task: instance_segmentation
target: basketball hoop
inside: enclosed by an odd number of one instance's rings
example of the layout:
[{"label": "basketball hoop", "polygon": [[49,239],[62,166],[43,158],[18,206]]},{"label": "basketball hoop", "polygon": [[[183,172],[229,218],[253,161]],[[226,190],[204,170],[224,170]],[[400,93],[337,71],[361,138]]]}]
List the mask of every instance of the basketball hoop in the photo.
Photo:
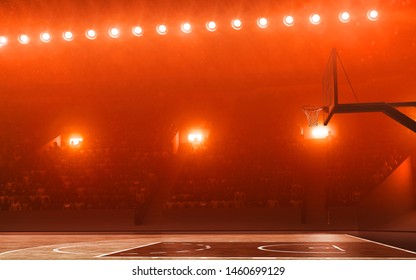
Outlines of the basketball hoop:
[{"label": "basketball hoop", "polygon": [[307,117],[308,121],[308,126],[311,127],[318,126],[319,113],[322,111],[322,107],[315,106],[311,105],[305,105],[301,107]]}]

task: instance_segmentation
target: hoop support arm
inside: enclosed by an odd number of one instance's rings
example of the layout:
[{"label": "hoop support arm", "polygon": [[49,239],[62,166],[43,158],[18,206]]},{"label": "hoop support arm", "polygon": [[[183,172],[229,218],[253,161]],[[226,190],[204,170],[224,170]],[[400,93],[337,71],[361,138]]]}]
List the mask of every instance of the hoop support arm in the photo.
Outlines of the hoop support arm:
[{"label": "hoop support arm", "polygon": [[347,113],[370,112],[381,112],[408,128],[414,132],[416,132],[416,121],[401,112],[392,106],[399,107],[405,107],[416,106],[416,102],[389,103],[379,102],[381,103],[360,103],[340,104],[336,105],[332,113]]}]

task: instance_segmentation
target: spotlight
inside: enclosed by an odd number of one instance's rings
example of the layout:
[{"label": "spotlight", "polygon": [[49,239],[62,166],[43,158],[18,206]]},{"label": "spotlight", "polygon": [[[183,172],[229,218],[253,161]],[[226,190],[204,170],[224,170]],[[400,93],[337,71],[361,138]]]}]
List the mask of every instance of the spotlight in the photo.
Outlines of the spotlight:
[{"label": "spotlight", "polygon": [[346,23],[350,21],[351,17],[349,13],[345,11],[343,13],[342,11],[339,15],[339,20],[344,23]]},{"label": "spotlight", "polygon": [[140,26],[136,26],[132,28],[132,32],[134,36],[142,36],[143,34],[143,30]]},{"label": "spotlight", "polygon": [[109,36],[113,38],[118,38],[120,35],[120,30],[117,28],[114,27],[110,29],[109,32]]},{"label": "spotlight", "polygon": [[241,20],[237,19],[233,19],[231,23],[233,29],[238,30],[240,30],[242,28],[242,24]]},{"label": "spotlight", "polygon": [[206,27],[208,31],[213,32],[217,30],[217,24],[213,21],[209,21],[206,23]]},{"label": "spotlight", "polygon": [[50,42],[52,38],[50,34],[46,32],[42,33],[41,32],[40,39],[41,41],[46,43]]},{"label": "spotlight", "polygon": [[91,29],[90,29],[86,31],[86,37],[91,40],[95,39],[97,36],[97,34],[95,30]]},{"label": "spotlight", "polygon": [[191,33],[192,29],[192,25],[188,22],[186,22],[182,24],[181,27],[183,33]]},{"label": "spotlight", "polygon": [[267,28],[269,23],[267,18],[261,17],[263,18],[258,18],[257,23],[257,25],[261,28]]},{"label": "spotlight", "polygon": [[318,25],[321,21],[320,15],[318,14],[312,14],[310,17],[310,22],[315,25]]},{"label": "spotlight", "polygon": [[62,35],[64,40],[68,41],[72,41],[74,38],[74,36],[72,32],[70,31],[65,31]]},{"label": "spotlight", "polygon": [[156,28],[157,32],[161,35],[166,35],[167,33],[167,29],[166,25],[160,24],[162,25],[158,25]]},{"label": "spotlight", "polygon": [[21,34],[20,36],[19,34],[18,41],[22,44],[28,44],[30,40],[29,36],[25,34]]},{"label": "spotlight", "polygon": [[0,47],[7,45],[8,41],[7,37],[3,36],[0,36]]},{"label": "spotlight", "polygon": [[326,126],[315,126],[317,127],[313,127],[311,132],[312,136],[312,138],[317,139],[323,139],[329,136],[329,128]]},{"label": "spotlight", "polygon": [[293,26],[294,24],[294,20],[293,16],[287,15],[289,16],[285,16],[283,19],[283,23],[287,26]]},{"label": "spotlight", "polygon": [[200,144],[202,143],[204,138],[202,134],[203,133],[197,132],[193,132],[188,134],[188,141],[193,144]]},{"label": "spotlight", "polygon": [[71,137],[69,141],[70,145],[74,147],[80,146],[81,142],[82,144],[83,138],[81,137]]},{"label": "spotlight", "polygon": [[371,11],[370,9],[367,13],[367,16],[370,21],[377,21],[379,18],[379,12],[377,10],[373,9]]}]

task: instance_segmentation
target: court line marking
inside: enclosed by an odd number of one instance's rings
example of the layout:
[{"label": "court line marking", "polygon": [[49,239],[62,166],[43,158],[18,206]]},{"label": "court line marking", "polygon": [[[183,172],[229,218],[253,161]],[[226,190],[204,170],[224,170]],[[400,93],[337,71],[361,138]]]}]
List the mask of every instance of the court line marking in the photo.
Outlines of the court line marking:
[{"label": "court line marking", "polygon": [[[197,249],[191,250],[179,250],[168,252],[162,251],[164,252],[151,252],[147,254],[151,255],[165,254],[172,253],[190,253],[194,251],[202,251],[211,249],[211,245],[197,244],[198,247],[202,247],[203,246],[204,248]],[[147,245],[148,246],[154,245],[158,243],[163,244],[167,244],[169,245],[174,244],[189,245],[193,245],[193,243],[179,242],[165,242],[161,241],[163,242],[158,242],[150,244]],[[146,257],[139,254],[137,255],[134,253],[126,253],[124,254],[135,255],[138,257]],[[144,246],[141,246],[133,248],[133,249],[142,248],[146,246],[145,244]],[[131,250],[132,249],[124,249],[126,250],[121,250],[120,252]],[[112,256],[114,257],[124,257],[126,256]],[[113,257],[109,255],[106,255],[104,256],[111,257]]]},{"label": "court line marking", "polygon": [[[97,258],[98,258],[110,255],[112,254],[121,253],[121,252],[131,250],[145,247],[150,246],[161,243],[163,242],[157,241],[159,242],[154,242],[147,244],[146,244],[139,246],[134,247],[121,250],[120,250],[113,252],[102,254],[94,257]],[[114,257],[116,257],[115,255]]]},{"label": "court line marking", "polygon": [[[267,249],[270,247],[275,247],[294,246],[306,246],[307,243],[297,243],[291,244],[287,243],[283,243],[281,244],[275,244],[265,245],[257,247],[258,250],[278,253],[282,253],[303,254],[338,254],[345,253],[345,250],[339,250],[342,252],[337,252],[317,251],[301,251],[293,250],[287,251],[289,250],[285,250]],[[331,248],[333,247],[322,245],[324,246],[316,247],[308,247],[311,248]],[[335,248],[333,249],[338,249],[336,248]]]},{"label": "court line marking", "polygon": [[393,249],[394,249],[406,252],[412,254],[416,254],[416,252],[415,252],[401,248],[386,244],[378,242],[363,238],[348,234],[344,234],[346,235],[360,240],[372,243],[383,246]]},{"label": "court line marking", "polygon": [[19,249],[9,251],[1,252],[0,251],[0,255],[4,255],[12,253],[14,253],[27,250],[32,249],[42,248],[46,248],[54,245],[44,245],[42,246],[29,247],[25,248]]},{"label": "court line marking", "polygon": [[[64,251],[65,249],[74,248],[79,248],[84,249],[84,247],[97,247],[97,245],[107,245],[105,246],[114,245],[120,245],[120,243],[119,242],[115,243],[110,243],[114,241],[105,241],[107,242],[101,242],[105,244],[96,244],[100,242],[95,243],[96,242],[88,242],[85,244],[74,244],[67,246],[67,245],[54,248],[53,251],[56,253],[68,254],[83,255],[87,255],[91,253],[86,252],[76,252]],[[126,244],[131,244],[132,242],[132,241],[128,243]]]},{"label": "court line marking", "polygon": [[331,246],[343,252],[344,252],[346,251],[338,246],[334,245]]},{"label": "court line marking", "polygon": [[[120,239],[118,240],[114,240],[108,241],[110,240],[92,241],[94,242],[89,241],[77,242],[73,243],[69,243],[53,244],[30,247],[29,247],[18,249],[8,251],[0,252],[0,256],[13,253],[17,253],[23,251],[35,249],[41,249],[45,248],[54,250],[54,248],[59,248],[57,249],[67,246],[94,246],[95,243],[105,243],[119,241],[133,241],[137,239]],[[56,246],[62,246],[60,247],[54,247]],[[93,244],[94,245],[89,245],[89,244]]]},{"label": "court line marking", "polygon": [[76,252],[71,252],[65,251],[61,251],[61,249],[65,249],[70,248],[77,247],[79,246],[65,246],[61,247],[55,248],[54,247],[53,252],[57,253],[68,254],[81,255],[85,255],[88,253]]},{"label": "court line marking", "polygon": [[[64,243],[62,244],[54,244],[31,247],[28,247],[20,249],[13,250],[2,252],[0,252],[0,255],[5,255],[10,253],[14,253],[22,251],[34,249],[47,248],[51,249],[55,246],[60,245],[60,246],[65,245],[63,246],[74,244],[76,243]],[[91,242],[89,242],[81,242],[79,243],[76,244],[89,243]]]}]

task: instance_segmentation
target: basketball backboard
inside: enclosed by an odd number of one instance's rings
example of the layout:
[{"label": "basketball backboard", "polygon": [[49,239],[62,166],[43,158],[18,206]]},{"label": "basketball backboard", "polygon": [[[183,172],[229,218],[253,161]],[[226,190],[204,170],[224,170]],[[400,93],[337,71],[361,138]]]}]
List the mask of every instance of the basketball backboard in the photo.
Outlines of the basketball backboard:
[{"label": "basketball backboard", "polygon": [[[411,109],[413,113],[416,108],[416,101],[387,103],[383,102],[360,103],[353,89],[350,81],[335,48],[331,52],[331,53],[325,69],[322,82],[323,102],[322,110],[323,114],[323,121],[324,125],[328,124],[334,114],[339,113],[379,112],[381,112],[413,131],[416,132],[416,118],[410,114],[405,112],[404,108]],[[353,103],[340,103],[340,95],[344,100],[347,95],[351,98],[353,96],[356,101]]]},{"label": "basketball backboard", "polygon": [[327,125],[332,117],[335,107],[338,103],[338,89],[337,56],[336,51],[337,50],[333,49],[327,63],[324,73],[322,82],[323,102],[322,113],[323,111],[323,121],[324,125]]}]

